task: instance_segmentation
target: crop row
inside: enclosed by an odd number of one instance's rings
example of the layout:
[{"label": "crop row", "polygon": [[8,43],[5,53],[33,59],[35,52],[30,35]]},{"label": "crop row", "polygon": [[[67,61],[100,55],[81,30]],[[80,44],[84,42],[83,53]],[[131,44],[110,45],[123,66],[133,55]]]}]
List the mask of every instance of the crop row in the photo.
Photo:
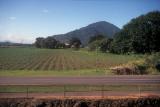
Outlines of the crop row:
[{"label": "crop row", "polygon": [[133,57],[127,57],[125,56],[126,59],[124,61],[124,56],[112,55],[108,55],[108,56],[103,54],[99,55],[92,53],[83,52],[79,51],[65,50],[52,50],[46,49],[26,48],[0,48],[0,70],[67,70],[86,69],[105,68],[106,68],[120,64],[125,63],[128,61],[133,59]]}]

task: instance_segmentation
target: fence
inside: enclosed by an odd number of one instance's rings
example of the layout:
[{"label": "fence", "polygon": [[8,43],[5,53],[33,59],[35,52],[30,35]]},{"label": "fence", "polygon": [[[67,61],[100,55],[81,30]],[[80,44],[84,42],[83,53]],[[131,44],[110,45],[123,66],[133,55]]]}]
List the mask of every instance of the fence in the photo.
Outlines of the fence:
[{"label": "fence", "polygon": [[146,94],[146,93],[152,95],[160,95],[160,85],[45,85],[41,86],[41,85],[28,86],[24,86],[20,85],[21,86],[6,85],[8,86],[1,86],[0,89],[0,97],[28,97],[26,98],[35,97],[45,96],[48,97],[55,97],[57,96],[65,98],[72,97],[82,97],[86,96],[91,97],[98,97],[103,98],[109,96],[136,96],[140,97]]}]

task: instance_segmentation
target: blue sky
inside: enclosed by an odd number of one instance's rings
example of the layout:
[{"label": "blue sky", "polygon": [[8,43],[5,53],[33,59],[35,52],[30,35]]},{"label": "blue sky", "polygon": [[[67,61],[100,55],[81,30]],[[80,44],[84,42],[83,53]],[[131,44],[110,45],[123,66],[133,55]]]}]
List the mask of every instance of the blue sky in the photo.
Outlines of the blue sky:
[{"label": "blue sky", "polygon": [[128,22],[133,18],[145,13],[156,10],[160,10],[160,0],[0,0],[0,41],[6,41],[6,40],[15,42],[26,43],[33,43],[36,37],[44,37],[56,34],[62,34],[87,25],[94,22],[101,21],[106,21],[111,23],[121,28]]}]

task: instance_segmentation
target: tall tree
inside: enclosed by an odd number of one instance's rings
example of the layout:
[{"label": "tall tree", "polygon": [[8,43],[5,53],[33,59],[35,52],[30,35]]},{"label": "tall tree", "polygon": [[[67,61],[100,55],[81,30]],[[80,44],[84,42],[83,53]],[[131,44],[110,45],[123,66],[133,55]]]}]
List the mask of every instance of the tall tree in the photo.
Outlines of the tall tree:
[{"label": "tall tree", "polygon": [[148,53],[160,51],[160,12],[158,11],[153,11],[155,12],[151,12],[145,15],[142,15],[136,18],[131,20],[128,24],[125,25],[121,31],[115,36],[112,46],[113,44],[113,48],[114,52],[121,53],[129,52],[144,53]]},{"label": "tall tree", "polygon": [[40,37],[36,38],[35,46],[38,48],[43,48],[44,44],[44,38],[43,37]]},{"label": "tall tree", "polygon": [[70,46],[75,49],[79,49],[80,48],[81,42],[79,38],[73,37],[72,37],[69,42]]},{"label": "tall tree", "polygon": [[53,38],[55,37],[47,37],[44,42],[45,46],[45,48],[49,48],[51,49],[58,48],[56,47],[58,42],[57,43],[56,39]]},{"label": "tall tree", "polygon": [[114,39],[110,38],[106,39],[108,38],[101,40],[101,43],[100,41],[99,47],[101,52],[107,52],[108,50],[108,53],[111,49],[111,44],[113,40]]}]

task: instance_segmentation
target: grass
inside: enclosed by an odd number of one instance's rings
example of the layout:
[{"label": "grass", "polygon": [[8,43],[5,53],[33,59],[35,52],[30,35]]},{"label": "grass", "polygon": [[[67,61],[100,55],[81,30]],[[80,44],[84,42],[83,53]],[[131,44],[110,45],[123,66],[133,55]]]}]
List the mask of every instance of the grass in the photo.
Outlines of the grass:
[{"label": "grass", "polygon": [[54,71],[40,71],[24,70],[6,70],[0,71],[0,77],[3,76],[19,77],[42,77],[57,76],[55,77],[60,76],[101,76],[108,75],[112,75],[112,73],[108,70],[102,70],[98,69],[100,70],[92,69],[83,69],[81,70],[70,70]]},{"label": "grass", "polygon": [[68,85],[62,86],[64,85],[60,85],[58,86],[1,86],[0,89],[0,93],[26,93],[28,89],[29,94],[30,93],[50,93],[65,92],[63,91],[68,92],[81,92],[86,91],[84,92],[91,91],[99,91],[103,90],[108,91],[136,91],[138,92],[140,87],[141,91],[159,91],[160,85],[140,85],[142,86],[134,85],[107,85],[103,86],[99,85]]}]

